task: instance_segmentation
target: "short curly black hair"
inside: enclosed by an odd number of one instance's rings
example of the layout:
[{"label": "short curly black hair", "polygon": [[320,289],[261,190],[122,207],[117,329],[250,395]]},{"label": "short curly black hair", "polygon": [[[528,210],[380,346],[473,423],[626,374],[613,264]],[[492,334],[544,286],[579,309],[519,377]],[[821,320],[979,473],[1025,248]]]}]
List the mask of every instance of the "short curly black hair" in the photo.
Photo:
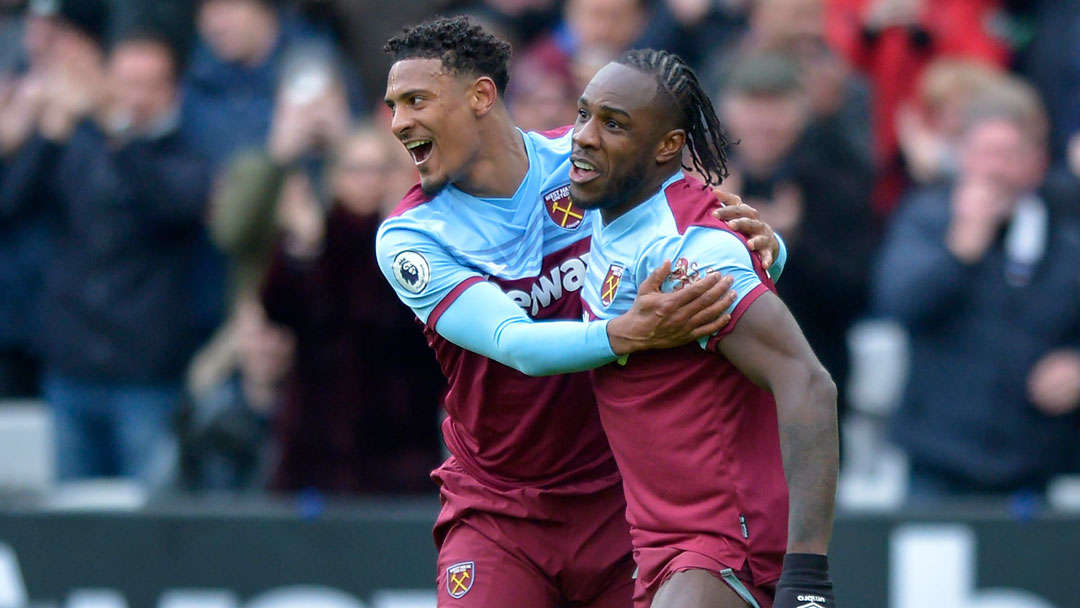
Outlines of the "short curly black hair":
[{"label": "short curly black hair", "polygon": [[444,68],[455,74],[462,75],[489,76],[493,81],[501,95],[509,82],[509,65],[512,52],[510,44],[473,23],[468,17],[437,18],[408,28],[387,41],[383,50],[392,56],[394,62],[409,59],[440,59]]}]

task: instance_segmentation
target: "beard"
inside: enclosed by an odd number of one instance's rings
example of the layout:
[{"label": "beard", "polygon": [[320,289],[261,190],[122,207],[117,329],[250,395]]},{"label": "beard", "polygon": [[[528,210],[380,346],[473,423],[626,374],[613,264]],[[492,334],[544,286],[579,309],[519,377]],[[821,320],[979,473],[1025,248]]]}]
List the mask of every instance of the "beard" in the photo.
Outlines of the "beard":
[{"label": "beard", "polygon": [[643,157],[636,162],[628,170],[613,176],[603,190],[592,198],[585,198],[581,196],[575,196],[573,182],[570,191],[572,203],[586,209],[609,209],[617,206],[639,191],[648,180],[648,159]]}]

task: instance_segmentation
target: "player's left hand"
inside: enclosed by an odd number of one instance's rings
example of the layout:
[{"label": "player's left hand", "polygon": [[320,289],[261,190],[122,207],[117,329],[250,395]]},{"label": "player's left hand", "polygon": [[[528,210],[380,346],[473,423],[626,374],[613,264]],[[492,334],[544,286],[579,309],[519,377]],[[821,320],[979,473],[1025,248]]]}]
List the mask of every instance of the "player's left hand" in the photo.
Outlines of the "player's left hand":
[{"label": "player's left hand", "polygon": [[781,576],[777,585],[774,608],[836,608],[832,582],[829,577],[827,556],[807,553],[788,553],[784,558]]},{"label": "player's left hand", "polygon": [[779,252],[779,243],[771,227],[760,219],[759,212],[753,207],[742,202],[742,197],[713,188],[713,192],[723,205],[713,211],[712,215],[716,218],[726,222],[731,229],[741,233],[747,237],[749,250],[757,252],[760,256],[763,268],[767,270],[775,260]]}]

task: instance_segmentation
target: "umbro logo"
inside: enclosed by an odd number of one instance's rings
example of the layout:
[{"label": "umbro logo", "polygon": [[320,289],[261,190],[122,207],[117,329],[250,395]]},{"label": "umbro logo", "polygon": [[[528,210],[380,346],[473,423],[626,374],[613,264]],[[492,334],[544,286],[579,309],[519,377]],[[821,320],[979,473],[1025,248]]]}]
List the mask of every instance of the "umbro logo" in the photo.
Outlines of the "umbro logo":
[{"label": "umbro logo", "polygon": [[796,607],[798,608],[826,608],[825,604],[826,600],[824,597],[813,595],[799,595],[795,598],[801,602],[807,602]]}]

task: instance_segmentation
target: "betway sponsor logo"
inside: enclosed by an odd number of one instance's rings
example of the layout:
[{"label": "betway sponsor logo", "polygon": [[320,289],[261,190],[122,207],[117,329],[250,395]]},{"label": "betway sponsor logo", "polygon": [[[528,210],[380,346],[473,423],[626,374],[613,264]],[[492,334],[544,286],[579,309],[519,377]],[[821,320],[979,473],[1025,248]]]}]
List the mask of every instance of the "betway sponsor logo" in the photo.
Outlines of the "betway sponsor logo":
[{"label": "betway sponsor logo", "polygon": [[586,266],[588,259],[588,252],[580,256],[568,259],[556,266],[552,267],[548,273],[539,277],[527,290],[519,289],[510,290],[505,293],[509,296],[531,316],[535,317],[540,311],[558,301],[566,295],[580,290],[586,277]]}]

